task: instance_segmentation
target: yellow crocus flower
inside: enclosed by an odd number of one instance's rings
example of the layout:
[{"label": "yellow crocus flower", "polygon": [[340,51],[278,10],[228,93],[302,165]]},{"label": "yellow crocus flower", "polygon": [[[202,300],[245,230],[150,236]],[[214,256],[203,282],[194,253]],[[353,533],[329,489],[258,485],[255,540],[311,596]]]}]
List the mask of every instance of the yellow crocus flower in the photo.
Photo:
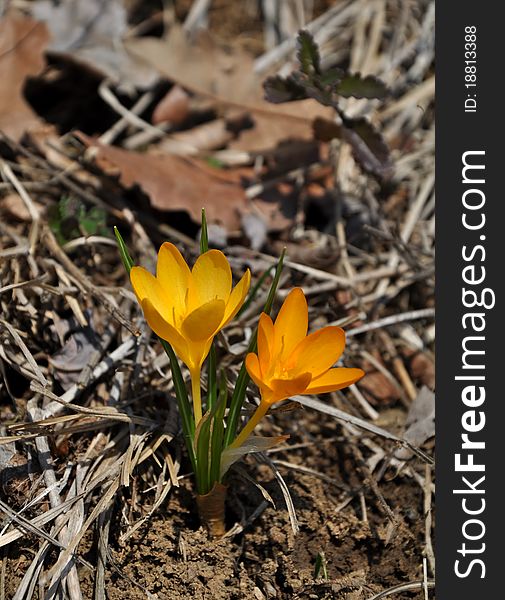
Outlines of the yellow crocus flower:
[{"label": "yellow crocus flower", "polygon": [[177,247],[166,241],[159,250],[156,273],[156,277],[142,267],[132,267],[130,274],[131,282],[148,324],[159,337],[169,342],[178,356],[188,367],[191,375],[195,422],[198,423],[202,416],[200,392],[200,375],[202,365],[209,352],[214,337],[238,312],[244,301],[250,286],[250,271],[248,270],[233,289],[231,268],[224,254],[218,250],[210,250],[199,256],[191,271]]},{"label": "yellow crocus flower", "polygon": [[260,390],[261,404],[231,446],[238,447],[243,444],[272,404],[296,395],[324,393],[344,388],[354,383],[364,375],[364,371],[357,368],[331,368],[345,350],[345,333],[340,327],[328,326],[308,335],[308,308],[305,296],[301,288],[294,288],[286,298],[274,323],[268,315],[263,313],[260,318],[258,327],[257,354],[249,353],[246,358],[246,368],[251,378]]}]

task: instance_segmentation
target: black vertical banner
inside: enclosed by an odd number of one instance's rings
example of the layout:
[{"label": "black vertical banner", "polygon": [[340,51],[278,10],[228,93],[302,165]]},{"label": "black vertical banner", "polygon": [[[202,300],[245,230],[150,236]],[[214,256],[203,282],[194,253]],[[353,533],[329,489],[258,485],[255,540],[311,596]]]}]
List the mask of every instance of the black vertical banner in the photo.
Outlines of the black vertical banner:
[{"label": "black vertical banner", "polygon": [[499,4],[461,0],[453,3],[446,0],[437,3],[436,28],[437,80],[437,139],[436,144],[437,232],[437,516],[436,520],[437,600],[467,600],[505,597],[503,590],[505,527],[502,512],[505,507],[502,485],[505,470],[502,460],[505,441],[505,394],[502,383],[505,372],[504,349],[499,343],[505,329],[502,294],[498,286],[505,270],[505,231],[503,218],[505,197],[504,103],[502,90],[505,31],[498,10]]}]

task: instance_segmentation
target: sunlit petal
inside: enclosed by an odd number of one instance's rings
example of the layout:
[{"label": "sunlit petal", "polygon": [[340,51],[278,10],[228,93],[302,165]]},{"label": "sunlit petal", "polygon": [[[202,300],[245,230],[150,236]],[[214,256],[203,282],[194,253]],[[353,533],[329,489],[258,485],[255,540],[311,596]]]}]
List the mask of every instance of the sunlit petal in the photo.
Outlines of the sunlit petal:
[{"label": "sunlit petal", "polygon": [[259,362],[261,372],[263,377],[266,377],[271,369],[273,361],[274,330],[274,326],[269,315],[262,313],[259,320],[257,341]]},{"label": "sunlit petal", "polygon": [[197,342],[204,341],[215,335],[223,318],[225,307],[225,302],[221,299],[216,299],[208,302],[192,311],[184,320],[182,324],[181,330],[183,334],[188,340]]},{"label": "sunlit petal", "polygon": [[304,393],[311,380],[311,375],[308,371],[290,379],[272,379],[270,382],[273,392],[270,402],[277,402],[291,397],[291,396]]},{"label": "sunlit petal", "polygon": [[307,334],[308,324],[308,310],[306,298],[301,288],[294,288],[287,296],[279,312],[274,324],[275,332],[275,347],[274,354],[282,359],[288,358],[296,346],[304,339]]},{"label": "sunlit petal", "polygon": [[356,368],[333,368],[312,380],[308,386],[306,393],[319,394],[338,390],[353,384],[360,379],[365,374],[363,370]]},{"label": "sunlit petal", "polygon": [[226,305],[223,321],[220,328],[222,328],[234,318],[244,302],[248,292],[249,291],[251,276],[249,269],[246,272],[231,292],[229,299]]},{"label": "sunlit petal", "polygon": [[218,250],[211,250],[201,255],[200,255],[195,263],[189,280],[188,301],[188,307],[189,311],[218,298],[227,304],[230,295],[232,283],[232,276],[230,266],[226,258],[222,252]]},{"label": "sunlit petal", "polygon": [[145,298],[142,302],[142,306],[145,318],[152,330],[161,338],[169,342],[178,356],[179,356],[185,363],[189,356],[187,343],[178,331],[168,322],[161,315],[149,298]]},{"label": "sunlit petal", "polygon": [[245,365],[248,373],[251,378],[256,385],[261,389],[269,387],[266,384],[263,380],[261,375],[259,361],[257,355],[253,353],[248,353],[245,360]]},{"label": "sunlit petal", "polygon": [[163,319],[169,323],[173,324],[172,307],[170,300],[170,296],[167,295],[157,279],[152,274],[142,267],[134,266],[130,272],[130,277],[133,288],[138,299],[141,304],[145,299],[149,299],[153,306]]},{"label": "sunlit petal", "polygon": [[196,368],[200,368],[207,356],[210,350],[211,345],[213,341],[213,337],[209,337],[211,338],[201,341],[190,341],[188,345],[190,356],[189,360],[186,363],[190,370]]},{"label": "sunlit petal", "polygon": [[345,336],[344,332],[341,328],[333,326],[328,326],[311,334],[302,340],[295,349],[288,360],[289,367],[293,369],[295,373],[307,371],[312,373],[314,379],[326,371],[336,362],[343,352],[345,345]]},{"label": "sunlit petal", "polygon": [[160,248],[158,255],[157,270],[157,278],[167,296],[171,298],[172,304],[175,308],[176,313],[179,315],[183,314],[185,310],[185,301],[190,273],[189,268],[178,249],[172,243],[166,242]]}]

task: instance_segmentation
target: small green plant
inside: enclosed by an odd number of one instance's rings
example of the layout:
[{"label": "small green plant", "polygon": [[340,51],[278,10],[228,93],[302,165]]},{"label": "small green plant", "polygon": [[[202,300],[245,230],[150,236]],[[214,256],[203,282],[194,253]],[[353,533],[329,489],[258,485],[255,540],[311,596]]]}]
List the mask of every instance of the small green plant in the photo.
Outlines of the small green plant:
[{"label": "small green plant", "polygon": [[350,97],[382,100],[387,96],[388,90],[383,82],[371,75],[364,77],[358,73],[351,74],[337,67],[322,69],[319,48],[310,33],[302,29],[297,37],[299,68],[286,77],[278,76],[269,77],[264,81],[265,99],[273,103],[281,103],[311,98],[323,105],[333,108],[338,116],[338,122],[317,118],[314,124],[315,136],[324,141],[338,138],[350,144],[357,162],[367,172],[379,178],[388,178],[392,171],[392,167],[389,150],[382,136],[366,118],[350,118],[341,107],[341,99]]},{"label": "small green plant", "polygon": [[62,245],[73,239],[83,235],[93,235],[110,236],[107,226],[107,214],[105,210],[96,206],[87,209],[83,203],[77,198],[70,196],[63,196],[56,205],[53,205],[49,210],[49,225],[57,240]]},{"label": "small green plant", "polygon": [[327,564],[324,552],[322,551],[317,553],[314,569],[314,579],[316,580],[321,577],[326,581],[329,579],[327,569]]},{"label": "small green plant", "polygon": [[[187,449],[196,480],[197,500],[201,518],[214,537],[224,535],[224,510],[227,487],[226,476],[232,464],[248,453],[266,450],[285,440],[289,436],[261,437],[252,435],[253,431],[274,404],[286,400],[293,395],[330,392],[352,384],[364,375],[361,369],[331,367],[344,351],[345,337],[341,328],[329,326],[308,335],[308,311],[306,299],[300,287],[293,289],[284,302],[274,323],[269,316],[282,270],[284,252],[279,259],[258,327],[251,340],[232,393],[229,398],[226,376],[217,363],[215,335],[236,316],[246,301],[250,285],[250,274],[248,270],[233,288],[230,264],[221,251],[208,248],[206,219],[203,211],[200,254],[191,270],[174,244],[166,242],[159,249],[156,276],[134,263],[117,228],[115,232],[122,260],[147,322],[158,337],[169,359]],[[250,379],[259,387],[261,400],[256,410],[240,428],[240,417]],[[187,391],[178,359],[186,365],[190,375],[191,401]],[[201,378],[207,374],[207,394],[202,399]]]}]

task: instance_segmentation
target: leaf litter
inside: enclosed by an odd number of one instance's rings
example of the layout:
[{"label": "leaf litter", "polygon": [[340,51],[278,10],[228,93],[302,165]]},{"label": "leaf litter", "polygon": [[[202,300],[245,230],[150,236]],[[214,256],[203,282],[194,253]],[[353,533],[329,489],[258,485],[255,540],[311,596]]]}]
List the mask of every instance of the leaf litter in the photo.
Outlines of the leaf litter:
[{"label": "leaf litter", "polygon": [[[0,595],[31,598],[35,589],[69,598],[252,598],[327,598],[367,600],[402,583],[411,598],[422,598],[423,554],[430,556],[432,527],[433,375],[433,3],[387,7],[355,0],[320,3],[315,14],[285,7],[278,15],[253,13],[249,18],[256,57],[219,34],[245,19],[234,3],[190,3],[193,42],[183,38],[185,11],[176,8],[183,27],[145,5],[141,23],[131,4],[114,3],[122,17],[110,23],[111,41],[66,14],[71,42],[65,46],[53,26],[51,43],[44,28],[29,17],[10,13],[2,17],[0,64],[8,96],[0,96],[0,305],[1,531]],[[234,380],[257,313],[267,294],[268,270],[283,245],[289,249],[278,301],[296,284],[308,293],[312,326],[343,325],[349,333],[346,360],[368,372],[355,389],[319,399],[305,398],[289,412],[276,410],[260,432],[271,437],[289,433],[290,441],[240,465],[234,474],[228,538],[214,546],[198,526],[165,357],[143,323],[124,276],[110,232],[117,224],[140,263],[154,264],[158,244],[169,238],[194,259],[202,204],[238,276],[248,266],[257,282],[267,270],[266,279],[237,323],[222,334],[220,354],[229,379]],[[339,106],[349,121],[334,119],[335,111],[308,99],[274,106],[263,99],[262,83],[267,75],[285,77],[299,68],[294,32],[304,26],[320,48],[309,45],[304,69],[352,73],[340,79]],[[116,81],[109,67],[124,60],[124,48],[159,73],[148,84],[132,62]],[[65,83],[65,112],[53,111],[48,129],[42,104],[60,105]],[[329,579],[314,580],[314,564],[323,552]],[[94,110],[83,111],[75,82],[81,79]],[[98,3],[62,3],[59,10],[93,11]],[[211,23],[210,30],[194,35],[192,22]],[[386,181],[382,176],[386,159],[395,164]],[[92,23],[102,32],[110,16]],[[32,2],[41,11],[53,10],[45,2]],[[255,389],[250,389],[248,410],[255,405]],[[81,57],[77,38],[91,53]],[[382,91],[381,80],[391,93],[377,100]],[[66,132],[81,129],[80,139]]]}]

